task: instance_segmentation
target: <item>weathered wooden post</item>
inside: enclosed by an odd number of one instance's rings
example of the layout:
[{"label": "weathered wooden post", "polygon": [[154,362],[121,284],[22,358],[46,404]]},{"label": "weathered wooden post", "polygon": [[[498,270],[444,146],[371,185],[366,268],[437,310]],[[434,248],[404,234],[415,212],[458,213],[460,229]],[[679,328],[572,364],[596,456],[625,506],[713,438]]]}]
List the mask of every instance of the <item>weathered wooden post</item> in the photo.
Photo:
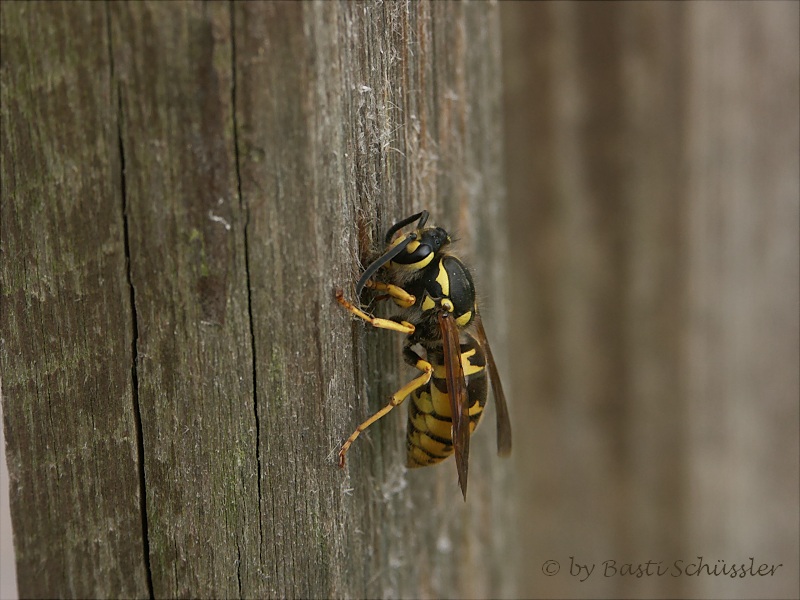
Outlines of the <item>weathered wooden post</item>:
[{"label": "weathered wooden post", "polygon": [[334,286],[352,286],[365,253],[390,223],[423,207],[459,236],[488,302],[484,312],[499,358],[504,358],[503,295],[505,244],[502,234],[499,18],[496,4],[312,3],[2,4],[2,209],[0,213],[3,408],[20,594],[24,596],[251,597],[490,596],[509,593],[508,498],[495,491],[508,469],[495,457],[492,425],[475,438],[468,504],[461,502],[453,464],[411,473],[404,469],[404,415],[397,412],[360,439],[344,472],[337,468],[334,456],[342,439],[408,375],[398,355],[399,341],[355,322],[332,301]]}]

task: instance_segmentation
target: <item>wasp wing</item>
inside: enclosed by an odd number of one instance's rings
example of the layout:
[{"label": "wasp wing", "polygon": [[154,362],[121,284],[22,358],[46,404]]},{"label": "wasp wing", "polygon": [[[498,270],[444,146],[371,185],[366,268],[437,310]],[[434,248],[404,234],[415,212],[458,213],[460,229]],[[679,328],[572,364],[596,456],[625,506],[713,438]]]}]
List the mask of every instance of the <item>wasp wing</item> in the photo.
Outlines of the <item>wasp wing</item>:
[{"label": "wasp wing", "polygon": [[512,439],[510,421],[507,405],[498,370],[489,345],[480,315],[476,312],[474,323],[478,340],[485,352],[491,384],[496,405],[497,421],[497,442],[498,454],[505,456],[511,453]]},{"label": "wasp wing", "polygon": [[452,416],[452,438],[460,487],[465,500],[466,498],[470,434],[467,389],[461,361],[461,352],[458,327],[451,313],[442,311],[438,315],[438,320],[443,342],[443,358]]}]

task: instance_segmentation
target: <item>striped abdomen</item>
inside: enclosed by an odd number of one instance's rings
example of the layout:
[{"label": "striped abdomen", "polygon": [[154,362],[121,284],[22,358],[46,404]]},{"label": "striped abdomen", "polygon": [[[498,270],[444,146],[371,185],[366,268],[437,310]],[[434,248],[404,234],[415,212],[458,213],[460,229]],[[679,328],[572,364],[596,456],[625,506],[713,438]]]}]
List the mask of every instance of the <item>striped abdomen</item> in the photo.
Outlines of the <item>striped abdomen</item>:
[{"label": "striped abdomen", "polygon": [[[434,367],[434,372],[430,382],[411,394],[409,406],[409,417],[407,431],[407,466],[412,468],[431,465],[439,462],[453,453],[452,436],[452,415],[447,387],[445,368],[442,364],[441,355],[428,351],[428,359]],[[487,399],[487,384],[484,352],[472,337],[468,335],[468,342],[461,345],[462,366],[467,380],[467,388],[470,422],[470,432],[474,431],[480,421]]]}]

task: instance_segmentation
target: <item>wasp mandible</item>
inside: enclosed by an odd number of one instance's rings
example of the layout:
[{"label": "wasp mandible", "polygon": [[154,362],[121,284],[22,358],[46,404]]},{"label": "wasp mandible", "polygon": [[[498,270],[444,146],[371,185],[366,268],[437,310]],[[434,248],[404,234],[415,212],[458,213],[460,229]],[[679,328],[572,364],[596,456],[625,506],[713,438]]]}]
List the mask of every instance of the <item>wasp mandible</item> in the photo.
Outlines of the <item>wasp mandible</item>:
[{"label": "wasp mandible", "polygon": [[[343,468],[346,453],[359,434],[410,396],[407,433],[407,466],[412,468],[433,465],[454,454],[462,495],[466,498],[470,436],[480,421],[487,399],[487,368],[496,403],[498,454],[507,456],[511,449],[511,428],[505,397],[496,367],[475,300],[474,284],[469,270],[457,257],[447,251],[452,239],[442,227],[426,227],[428,212],[422,211],[394,224],[386,233],[387,250],[368,266],[356,285],[357,299],[365,287],[382,293],[381,299],[391,298],[402,310],[398,316],[387,319],[372,316],[346,300],[341,289],[336,291],[336,300],[351,313],[376,327],[408,335],[402,351],[404,360],[422,373],[392,395],[388,404],[358,426],[344,443],[339,453],[339,465]],[[396,236],[402,229],[416,221],[414,231]],[[373,279],[381,271],[381,281]],[[415,348],[423,350],[423,356]]]}]

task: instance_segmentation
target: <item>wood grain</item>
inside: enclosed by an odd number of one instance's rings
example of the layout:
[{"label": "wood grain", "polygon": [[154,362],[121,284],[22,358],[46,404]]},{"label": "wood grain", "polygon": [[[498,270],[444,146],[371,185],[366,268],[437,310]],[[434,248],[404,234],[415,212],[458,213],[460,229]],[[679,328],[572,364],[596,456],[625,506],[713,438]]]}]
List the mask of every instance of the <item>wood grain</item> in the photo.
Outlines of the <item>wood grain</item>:
[{"label": "wood grain", "polygon": [[3,410],[20,595],[27,597],[141,596],[147,593],[141,505],[137,422],[132,390],[133,334],[125,248],[116,98],[112,81],[105,11],[85,5],[3,4],[0,21],[2,36],[2,196],[1,249]]},{"label": "wood grain", "polygon": [[3,60],[2,350],[4,422],[12,481],[12,507],[20,591],[23,596],[318,597],[509,595],[503,562],[508,499],[494,490],[505,474],[494,452],[493,427],[486,427],[473,447],[469,504],[461,502],[453,464],[415,474],[405,470],[404,415],[400,409],[360,438],[344,472],[336,468],[335,451],[353,428],[411,375],[398,356],[402,337],[368,330],[334,304],[334,287],[351,291],[361,269],[389,224],[422,208],[461,238],[461,249],[475,257],[475,274],[491,301],[483,312],[499,358],[503,360],[503,227],[498,7],[485,3],[258,3],[2,4]]}]

